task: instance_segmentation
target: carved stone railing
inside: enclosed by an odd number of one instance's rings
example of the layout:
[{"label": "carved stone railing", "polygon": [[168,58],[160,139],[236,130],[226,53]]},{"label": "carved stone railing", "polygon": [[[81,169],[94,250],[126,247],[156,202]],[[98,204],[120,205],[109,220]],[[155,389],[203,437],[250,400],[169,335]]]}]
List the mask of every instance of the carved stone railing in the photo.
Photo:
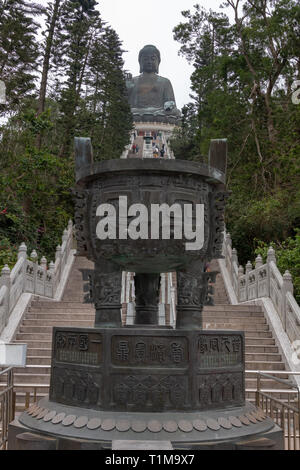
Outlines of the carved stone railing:
[{"label": "carved stone railing", "polygon": [[124,150],[121,155],[120,158],[123,159],[127,159],[128,157],[128,155],[132,147],[132,145],[134,141],[134,135],[135,134],[131,133],[130,138],[130,142],[129,144],[125,146]]},{"label": "carved stone railing", "polygon": [[261,298],[269,298],[272,302],[275,309],[282,323],[284,331],[286,332],[290,341],[292,342],[300,338],[300,308],[293,295],[293,286],[291,274],[287,270],[282,276],[276,264],[276,258],[274,249],[271,246],[268,251],[267,261],[264,265],[260,255],[256,258],[254,268],[249,260],[246,265],[245,269],[238,264],[238,258],[236,249],[232,248],[232,241],[229,233],[224,233],[223,254],[225,258],[225,262],[232,286],[237,298],[238,302],[244,302]]},{"label": "carved stone railing", "polygon": [[165,152],[166,158],[171,159],[175,159],[175,157],[174,153],[169,146],[168,141],[164,132],[162,132],[162,142],[165,146]]},{"label": "carved stone railing", "polygon": [[46,258],[42,257],[39,264],[37,252],[33,249],[29,260],[27,256],[27,247],[23,242],[18,249],[18,260],[12,270],[6,265],[2,268],[0,279],[0,334],[7,324],[11,313],[16,305],[20,297],[24,293],[30,293],[49,298],[54,298],[58,288],[73,245],[73,226],[72,221],[69,221],[68,227],[64,230],[62,238],[62,245],[57,246],[55,257],[55,262],[50,262],[48,268]]}]

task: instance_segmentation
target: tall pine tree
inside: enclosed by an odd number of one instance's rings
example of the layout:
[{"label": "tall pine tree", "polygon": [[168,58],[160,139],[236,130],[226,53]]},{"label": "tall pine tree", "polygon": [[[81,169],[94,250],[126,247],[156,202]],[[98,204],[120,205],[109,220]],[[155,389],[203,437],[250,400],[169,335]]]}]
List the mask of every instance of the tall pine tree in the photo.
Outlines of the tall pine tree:
[{"label": "tall pine tree", "polygon": [[122,56],[123,52],[119,38],[115,31],[110,27],[105,27],[102,34],[98,35],[97,39],[93,43],[88,64],[88,72],[85,82],[87,92],[84,104],[85,108],[89,115],[89,119],[85,117],[85,126],[82,122],[82,128],[85,128],[87,135],[92,136],[95,158],[97,160],[115,158],[119,158],[123,150],[129,139],[129,134],[132,127],[132,116],[128,102],[125,78],[123,69],[124,63]]},{"label": "tall pine tree", "polygon": [[61,116],[62,144],[60,150],[60,155],[66,157],[70,155],[76,124],[76,113],[81,96],[83,81],[85,76],[88,59],[95,32],[95,27],[99,14],[95,9],[97,2],[94,0],[66,0],[63,5],[62,12],[56,38],[56,49],[60,51],[57,60],[57,71],[60,72],[62,80],[66,79],[62,84],[59,92],[60,96]]},{"label": "tall pine tree", "polygon": [[1,106],[2,113],[12,112],[18,110],[24,98],[36,94],[36,88],[35,83],[37,76],[37,66],[39,55],[39,47],[37,38],[37,34],[39,27],[36,17],[43,12],[43,8],[41,4],[34,4],[26,0],[0,0],[0,79],[4,81],[6,85],[7,97],[7,102],[5,106]]}]

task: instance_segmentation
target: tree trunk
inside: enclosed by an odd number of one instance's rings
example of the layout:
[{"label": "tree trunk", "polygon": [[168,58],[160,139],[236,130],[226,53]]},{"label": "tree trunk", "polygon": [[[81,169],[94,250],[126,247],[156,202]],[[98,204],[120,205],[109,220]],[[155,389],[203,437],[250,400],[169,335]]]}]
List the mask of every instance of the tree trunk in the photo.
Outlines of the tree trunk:
[{"label": "tree trunk", "polygon": [[[56,24],[59,16],[59,8],[61,0],[55,0],[54,8],[49,30],[49,33],[46,42],[45,52],[43,64],[42,76],[40,90],[37,115],[42,114],[45,108],[45,102],[48,76],[50,65],[51,49],[52,49],[54,33]],[[41,146],[41,134],[38,134],[36,144],[39,150]]]}]

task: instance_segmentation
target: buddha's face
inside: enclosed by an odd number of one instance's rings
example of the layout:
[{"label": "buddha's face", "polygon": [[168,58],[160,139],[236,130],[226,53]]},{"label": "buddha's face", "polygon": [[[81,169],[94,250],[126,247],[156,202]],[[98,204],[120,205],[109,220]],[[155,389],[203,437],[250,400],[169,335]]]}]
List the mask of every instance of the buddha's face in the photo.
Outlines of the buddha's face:
[{"label": "buddha's face", "polygon": [[154,53],[149,51],[144,53],[141,58],[141,68],[142,72],[153,73],[157,73],[159,65],[159,60],[158,56]]}]

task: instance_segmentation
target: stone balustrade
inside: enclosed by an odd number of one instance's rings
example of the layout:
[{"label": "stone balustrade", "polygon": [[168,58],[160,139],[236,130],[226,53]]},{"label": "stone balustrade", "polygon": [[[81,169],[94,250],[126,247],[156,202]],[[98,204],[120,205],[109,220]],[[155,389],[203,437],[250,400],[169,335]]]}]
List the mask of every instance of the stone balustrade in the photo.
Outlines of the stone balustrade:
[{"label": "stone balustrade", "polygon": [[167,137],[166,137],[165,133],[162,133],[162,142],[165,146],[165,152],[166,158],[171,159],[175,159],[175,157],[174,153],[169,146]]},{"label": "stone balustrade", "polygon": [[6,265],[2,268],[0,279],[0,334],[7,324],[10,316],[20,297],[24,293],[29,293],[53,299],[60,283],[63,271],[65,267],[73,245],[73,224],[70,220],[68,226],[64,231],[62,238],[62,246],[57,246],[55,258],[55,262],[50,262],[48,268],[46,258],[42,257],[38,263],[38,254],[34,249],[28,259],[26,243],[21,244],[18,251],[18,260],[12,270]]},{"label": "stone balustrade", "polygon": [[264,265],[261,256],[257,256],[254,267],[249,260],[244,270],[243,266],[239,266],[237,252],[232,246],[230,234],[225,232],[223,244],[223,253],[227,270],[229,274],[232,286],[237,298],[238,302],[244,302],[261,298],[269,298],[272,302],[277,313],[282,323],[284,331],[286,332],[291,343],[300,337],[300,308],[293,295],[293,286],[291,274],[287,270],[282,276],[276,264],[276,257],[274,249],[271,246],[268,251],[267,261]]},{"label": "stone balustrade", "polygon": [[132,145],[134,141],[134,135],[135,134],[131,133],[130,138],[130,142],[129,144],[125,146],[124,150],[121,155],[120,158],[123,159],[127,159],[128,157],[128,155],[132,147]]}]

